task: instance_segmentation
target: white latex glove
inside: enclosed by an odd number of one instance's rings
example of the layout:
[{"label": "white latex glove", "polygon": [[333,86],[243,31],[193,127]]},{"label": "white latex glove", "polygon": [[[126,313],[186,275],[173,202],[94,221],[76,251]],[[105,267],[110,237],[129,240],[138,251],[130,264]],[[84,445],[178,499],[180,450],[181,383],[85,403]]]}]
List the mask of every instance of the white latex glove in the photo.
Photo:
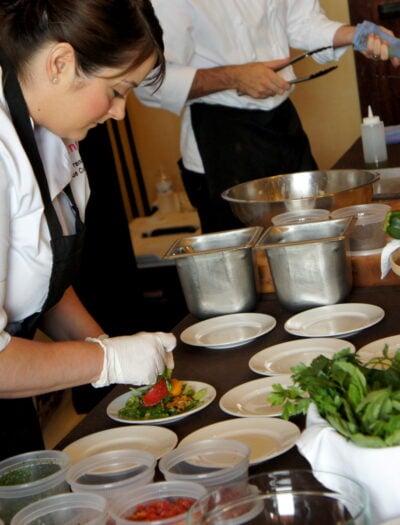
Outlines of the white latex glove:
[{"label": "white latex glove", "polygon": [[381,255],[381,279],[384,279],[389,272],[391,268],[390,260],[390,256],[394,251],[400,247],[400,239],[394,239],[387,244],[382,250]]},{"label": "white latex glove", "polygon": [[104,359],[103,368],[99,379],[91,385],[97,388],[115,383],[141,385],[147,385],[155,383],[158,376],[167,368],[173,369],[174,363],[172,352],[176,345],[176,337],[171,333],[157,332],[153,333],[141,332],[134,335],[109,338],[87,338],[86,341],[98,343],[104,349]]}]

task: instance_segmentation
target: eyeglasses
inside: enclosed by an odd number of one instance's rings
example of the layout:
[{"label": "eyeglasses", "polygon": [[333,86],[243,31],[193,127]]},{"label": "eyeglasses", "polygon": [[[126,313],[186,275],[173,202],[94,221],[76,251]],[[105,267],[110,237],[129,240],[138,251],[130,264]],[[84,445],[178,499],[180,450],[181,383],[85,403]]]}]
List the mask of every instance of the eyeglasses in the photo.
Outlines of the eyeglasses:
[{"label": "eyeglasses", "polygon": [[[332,49],[333,46],[326,46],[324,47],[318,48],[311,51],[306,52],[294,58],[284,65],[273,70],[276,72],[281,71],[287,67],[315,54],[323,51],[328,49]],[[325,75],[336,69],[339,66],[331,66],[331,67],[321,70],[307,76],[296,78],[288,82],[291,84],[295,84],[314,79]]]}]

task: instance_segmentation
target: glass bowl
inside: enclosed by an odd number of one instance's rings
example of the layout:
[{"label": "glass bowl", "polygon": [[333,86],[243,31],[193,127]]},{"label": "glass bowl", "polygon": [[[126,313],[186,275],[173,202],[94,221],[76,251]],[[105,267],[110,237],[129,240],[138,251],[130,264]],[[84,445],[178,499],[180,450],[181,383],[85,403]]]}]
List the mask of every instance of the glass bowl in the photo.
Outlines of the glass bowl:
[{"label": "glass bowl", "polygon": [[[307,470],[285,470],[265,473],[249,477],[246,491],[242,485],[231,484],[211,492],[194,504],[189,511],[186,525],[239,525],[247,523],[257,525],[274,525],[278,524],[293,525],[371,525],[369,497],[366,488],[358,482],[345,476],[327,472]],[[235,487],[239,487],[239,493]]]}]

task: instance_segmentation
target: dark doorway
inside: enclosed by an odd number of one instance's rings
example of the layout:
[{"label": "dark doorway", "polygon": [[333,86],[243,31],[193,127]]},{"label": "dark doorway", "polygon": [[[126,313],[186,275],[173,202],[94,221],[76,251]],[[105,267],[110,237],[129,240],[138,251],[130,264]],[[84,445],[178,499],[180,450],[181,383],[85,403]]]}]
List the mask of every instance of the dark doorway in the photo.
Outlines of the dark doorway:
[{"label": "dark doorway", "polygon": [[[386,125],[400,124],[400,69],[394,69],[390,62],[376,62],[366,58],[360,53],[355,53],[355,60],[361,111],[363,117],[367,115],[368,105],[372,108],[374,114],[379,115]],[[396,36],[400,36],[400,1],[386,0],[349,0],[349,7],[351,23],[355,25],[364,21],[368,20],[392,30]]]},{"label": "dark doorway", "polygon": [[[400,69],[395,69],[390,62],[375,62],[366,58],[360,53],[355,53],[358,87],[360,99],[361,111],[363,117],[367,115],[369,104],[375,114],[380,116],[386,126],[400,124]],[[349,0],[350,22],[355,25],[365,20],[369,20],[392,30],[395,35],[400,35],[400,2],[383,0]]]},{"label": "dark doorway", "polygon": [[128,226],[106,126],[97,126],[80,144],[80,152],[86,168],[91,189],[91,194],[86,213],[86,226],[87,230],[81,270],[75,285],[78,294],[88,309],[110,336],[132,333],[141,328],[141,321],[139,317],[141,296],[139,275],[130,239]]},{"label": "dark doorway", "polygon": [[[131,334],[141,330],[148,331],[164,330],[169,331],[187,312],[175,267],[145,271],[138,268],[133,249],[111,146],[106,126],[98,126],[92,130],[80,144],[80,152],[86,168],[91,189],[91,195],[86,212],[86,237],[80,273],[74,284],[75,289],[86,307],[110,336]],[[112,387],[94,389],[90,384],[72,388],[73,405],[78,413],[85,413],[92,409],[109,391]]]}]

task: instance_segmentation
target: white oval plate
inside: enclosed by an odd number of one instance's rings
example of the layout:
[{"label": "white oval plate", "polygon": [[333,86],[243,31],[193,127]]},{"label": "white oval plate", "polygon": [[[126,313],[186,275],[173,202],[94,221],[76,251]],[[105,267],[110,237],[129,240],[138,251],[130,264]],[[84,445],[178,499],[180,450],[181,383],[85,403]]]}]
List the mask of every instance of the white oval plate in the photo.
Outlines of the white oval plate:
[{"label": "white oval plate", "polygon": [[361,361],[361,362],[365,363],[371,359],[381,357],[385,345],[389,346],[388,347],[388,354],[390,358],[395,354],[396,350],[400,350],[400,334],[395,335],[387,337],[376,340],[362,347],[357,351],[357,355]]},{"label": "white oval plate", "polygon": [[72,443],[62,450],[69,455],[73,464],[88,456],[111,450],[130,449],[143,450],[151,453],[158,459],[170,451],[176,446],[178,439],[177,435],[172,430],[157,426],[146,426],[136,427],[126,426],[118,427],[90,434]]},{"label": "white oval plate", "polygon": [[374,305],[362,303],[344,303],[319,307],[304,311],[289,318],[285,323],[284,327],[287,332],[297,336],[308,337],[325,337],[353,335],[377,323],[382,320],[385,314],[384,310],[380,307]]},{"label": "white oval plate", "polygon": [[207,392],[200,402],[199,405],[191,409],[180,414],[162,418],[154,419],[130,419],[122,418],[118,415],[118,411],[125,406],[127,399],[131,396],[131,392],[127,392],[114,399],[108,406],[106,411],[108,416],[112,419],[116,421],[128,424],[144,424],[163,425],[167,423],[171,423],[177,421],[195,413],[203,409],[211,403],[216,398],[216,391],[214,387],[206,383],[195,381],[189,381],[183,380],[184,383],[193,388],[195,392],[205,388]]},{"label": "white oval plate", "polygon": [[294,423],[277,418],[264,418],[251,417],[247,418],[237,418],[220,422],[206,426],[190,434],[180,441],[179,446],[207,439],[236,439],[245,443],[251,448],[250,460],[250,465],[255,465],[284,453],[295,445],[300,435],[300,430]]},{"label": "white oval plate", "polygon": [[214,349],[225,349],[242,345],[254,340],[258,337],[269,332],[276,326],[276,322],[275,318],[267,314],[255,313],[238,313],[236,314],[224,315],[208,319],[195,324],[189,327],[182,332],[180,336],[181,340],[188,345],[204,347]]},{"label": "white oval plate", "polygon": [[231,415],[239,417],[272,417],[281,415],[282,411],[282,406],[274,406],[269,403],[267,399],[268,395],[273,391],[273,385],[280,384],[286,387],[294,383],[290,375],[279,375],[281,376],[267,377],[250,381],[240,385],[228,391],[220,398],[219,405],[224,412]]},{"label": "white oval plate", "polygon": [[309,339],[296,340],[282,343],[268,347],[253,355],[249,361],[249,368],[256,373],[263,375],[273,376],[292,373],[291,368],[301,363],[309,365],[313,359],[321,355],[331,358],[336,353],[348,347],[353,352],[355,352],[355,346],[346,340],[333,338],[307,338]]}]

